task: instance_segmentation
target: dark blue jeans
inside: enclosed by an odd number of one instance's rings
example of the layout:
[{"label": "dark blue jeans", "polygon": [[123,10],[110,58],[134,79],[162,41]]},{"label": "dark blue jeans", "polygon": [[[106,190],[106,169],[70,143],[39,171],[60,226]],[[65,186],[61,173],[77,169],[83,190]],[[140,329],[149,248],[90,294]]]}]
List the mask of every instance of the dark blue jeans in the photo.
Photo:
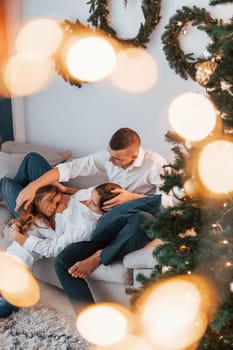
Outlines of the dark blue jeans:
[{"label": "dark blue jeans", "polygon": [[19,213],[15,212],[16,199],[19,193],[25,186],[39,177],[52,168],[45,158],[43,158],[40,154],[32,152],[26,155],[20,165],[16,175],[13,179],[6,177],[2,178],[0,185],[1,197],[6,204],[11,214],[15,217],[19,215]]},{"label": "dark blue jeans", "polygon": [[103,248],[100,258],[102,264],[107,265],[118,259],[122,259],[127,254],[143,247],[150,240],[142,226],[144,222],[153,220],[155,214],[161,210],[161,195],[154,195],[130,201],[114,208],[102,217],[95,230],[93,231],[91,241],[74,243],[65,248],[56,258],[54,264],[57,275],[64,289],[65,293],[70,299],[76,312],[77,308],[81,301],[85,305],[89,303],[94,303],[93,297],[86,281],[80,278],[73,278],[68,272],[69,267],[77,262],[85,259],[99,250]]}]

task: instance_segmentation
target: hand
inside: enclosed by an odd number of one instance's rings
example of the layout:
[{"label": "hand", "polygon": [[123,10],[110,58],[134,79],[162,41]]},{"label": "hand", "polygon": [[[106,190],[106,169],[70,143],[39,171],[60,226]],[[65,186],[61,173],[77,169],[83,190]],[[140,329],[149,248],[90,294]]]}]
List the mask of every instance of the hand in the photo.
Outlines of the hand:
[{"label": "hand", "polygon": [[29,206],[32,202],[34,199],[37,189],[33,184],[34,183],[30,183],[19,193],[17,198],[16,201],[16,205],[15,210],[17,213],[19,209],[23,206],[24,206],[24,209],[27,210]]},{"label": "hand", "polygon": [[71,195],[77,192],[78,190],[79,189],[70,186],[66,186],[61,183],[60,183],[57,181],[52,184],[57,187],[62,193],[70,194]]},{"label": "hand", "polygon": [[115,197],[105,202],[104,201],[104,206],[101,208],[105,211],[108,211],[114,207],[125,202],[135,199],[140,198],[145,196],[141,194],[139,194],[133,193],[123,189],[115,189],[110,192],[114,193],[118,193],[119,194]]},{"label": "hand", "polygon": [[9,229],[8,241],[10,242],[15,241],[22,245],[23,245],[28,236],[21,233],[20,232],[18,228],[18,227],[14,224],[10,226]]}]

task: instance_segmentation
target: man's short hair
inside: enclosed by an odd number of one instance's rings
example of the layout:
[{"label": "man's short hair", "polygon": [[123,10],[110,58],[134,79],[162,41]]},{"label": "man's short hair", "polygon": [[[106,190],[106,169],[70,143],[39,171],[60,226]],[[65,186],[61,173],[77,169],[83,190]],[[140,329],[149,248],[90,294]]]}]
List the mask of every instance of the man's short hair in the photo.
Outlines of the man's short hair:
[{"label": "man's short hair", "polygon": [[118,130],[112,135],[112,136],[110,140],[109,145],[112,150],[121,150],[133,145],[135,145],[140,146],[141,142],[140,136],[133,130],[129,128],[122,128]]}]

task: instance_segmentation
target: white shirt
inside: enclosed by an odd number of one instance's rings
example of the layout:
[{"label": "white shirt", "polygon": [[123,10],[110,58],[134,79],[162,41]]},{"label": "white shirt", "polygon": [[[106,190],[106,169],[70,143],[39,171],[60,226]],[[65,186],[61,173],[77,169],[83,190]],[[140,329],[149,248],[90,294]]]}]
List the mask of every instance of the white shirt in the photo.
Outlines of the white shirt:
[{"label": "white shirt", "polygon": [[55,256],[69,244],[80,241],[86,241],[90,239],[91,234],[95,227],[101,215],[94,212],[85,205],[80,202],[85,196],[89,195],[91,189],[81,190],[74,194],[71,198],[66,209],[61,213],[56,214],[55,219],[55,230],[49,228],[42,222],[38,222],[28,231],[27,235],[29,236],[22,246],[16,242],[14,242],[8,247],[7,251],[17,256],[31,268],[33,267],[34,262],[43,257],[50,257]]},{"label": "white shirt", "polygon": [[[167,164],[166,160],[159,154],[153,151],[140,148],[139,153],[137,158],[128,168],[124,169],[118,166],[116,166],[109,161],[109,154],[107,151],[103,151],[90,155],[63,163],[56,166],[59,172],[59,181],[64,182],[69,181],[69,180],[78,176],[97,175],[103,174],[107,176],[109,182],[112,182],[118,184],[123,188],[131,192],[148,195],[155,193],[160,193],[161,180],[160,176],[163,172],[163,166]],[[162,195],[162,205],[165,207],[172,205],[172,196],[164,193]]]}]

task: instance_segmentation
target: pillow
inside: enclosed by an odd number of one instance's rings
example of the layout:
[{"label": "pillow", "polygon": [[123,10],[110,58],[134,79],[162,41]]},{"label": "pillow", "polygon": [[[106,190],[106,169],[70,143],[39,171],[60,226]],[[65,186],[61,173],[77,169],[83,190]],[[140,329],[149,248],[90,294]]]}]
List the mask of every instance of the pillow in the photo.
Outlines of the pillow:
[{"label": "pillow", "polygon": [[12,178],[14,177],[25,155],[24,154],[20,154],[14,153],[15,154],[10,154],[0,151],[0,179],[5,176]]},{"label": "pillow", "polygon": [[30,152],[36,152],[40,154],[53,166],[61,162],[63,162],[71,158],[72,154],[70,150],[66,150],[58,149],[50,147],[43,146],[26,143],[22,143],[13,141],[7,141],[2,144],[1,150],[8,153],[13,154],[22,154],[24,155]]}]

